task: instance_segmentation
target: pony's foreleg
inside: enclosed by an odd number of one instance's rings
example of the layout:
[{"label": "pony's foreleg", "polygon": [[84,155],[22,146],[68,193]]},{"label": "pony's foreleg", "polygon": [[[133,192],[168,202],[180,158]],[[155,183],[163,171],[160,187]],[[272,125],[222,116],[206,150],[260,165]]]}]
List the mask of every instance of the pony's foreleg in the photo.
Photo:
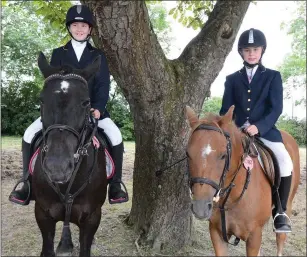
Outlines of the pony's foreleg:
[{"label": "pony's foreleg", "polygon": [[227,244],[222,238],[217,229],[215,229],[211,223],[210,221],[209,226],[211,241],[212,241],[216,257],[217,256],[228,256],[228,248]]},{"label": "pony's foreleg", "polygon": [[[287,238],[287,234],[285,233],[276,233],[277,252],[277,256],[282,256],[285,243],[285,242]],[[287,209],[286,214],[287,212],[288,217],[291,217],[292,209],[292,204],[293,196],[292,199],[289,199],[287,205]],[[292,195],[294,195],[293,192]]]},{"label": "pony's foreleg", "polygon": [[41,253],[40,257],[53,257],[55,256],[54,247],[54,240],[56,223],[50,216],[46,215],[46,214],[36,202],[35,205],[35,214],[36,220],[41,232],[43,240],[43,244]]},{"label": "pony's foreleg", "polygon": [[57,257],[58,256],[66,256],[71,254],[73,250],[73,246],[74,247],[72,242],[71,231],[69,225],[67,226],[63,226],[62,234],[61,239],[56,250]]},{"label": "pony's foreleg", "polygon": [[247,256],[258,256],[258,255],[260,252],[261,243],[262,239],[262,227],[258,227],[250,234],[246,242],[246,252]]},{"label": "pony's foreleg", "polygon": [[276,237],[277,249],[277,256],[282,256],[284,246],[286,238],[287,238],[287,234],[285,233],[276,233]]},{"label": "pony's foreleg", "polygon": [[79,238],[80,244],[80,257],[88,257],[90,256],[92,241],[100,223],[101,217],[101,207],[99,206],[83,223],[79,225],[80,227],[80,234]]}]

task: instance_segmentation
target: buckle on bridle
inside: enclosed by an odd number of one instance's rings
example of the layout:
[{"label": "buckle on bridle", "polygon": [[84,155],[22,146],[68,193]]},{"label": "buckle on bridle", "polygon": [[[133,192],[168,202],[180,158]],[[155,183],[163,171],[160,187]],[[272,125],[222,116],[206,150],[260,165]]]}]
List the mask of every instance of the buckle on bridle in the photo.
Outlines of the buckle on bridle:
[{"label": "buckle on bridle", "polygon": [[47,152],[48,150],[48,145],[46,144],[44,144],[42,148],[43,153],[44,152]]},{"label": "buckle on bridle", "polygon": [[220,193],[222,189],[219,189],[218,191],[213,198],[213,201],[217,203],[220,199]]},{"label": "buckle on bridle", "polygon": [[78,148],[77,152],[74,154],[75,162],[78,162],[80,157],[80,155],[85,156],[85,155],[89,156],[88,153],[87,148],[85,147],[82,147]]},{"label": "buckle on bridle", "polygon": [[89,156],[88,155],[87,148],[83,147],[79,149],[79,154],[84,156],[85,155]]},{"label": "buckle on bridle", "polygon": [[78,150],[74,155],[75,162],[78,162],[79,161],[80,153],[79,155]]}]

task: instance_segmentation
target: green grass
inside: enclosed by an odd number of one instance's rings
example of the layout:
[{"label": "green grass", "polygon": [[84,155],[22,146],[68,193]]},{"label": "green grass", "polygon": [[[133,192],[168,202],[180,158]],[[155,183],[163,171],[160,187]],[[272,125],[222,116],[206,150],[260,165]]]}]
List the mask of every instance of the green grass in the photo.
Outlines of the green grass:
[{"label": "green grass", "polygon": [[21,145],[22,137],[20,136],[2,136],[1,139],[1,148],[2,150],[11,149],[21,149]]},{"label": "green grass", "polygon": [[[22,137],[20,136],[2,136],[1,139],[1,149],[7,150],[8,149],[21,149],[21,145]],[[124,143],[125,151],[130,152],[134,152],[135,150],[135,142],[131,141],[125,141]]]},{"label": "green grass", "polygon": [[[21,143],[22,137],[16,136],[2,136],[1,139],[1,149],[21,149]],[[131,141],[125,141],[124,143],[124,147],[126,152],[134,152],[135,150],[135,142]],[[306,150],[306,148],[304,147],[300,147],[300,151],[303,152],[307,151]]]},{"label": "green grass", "polygon": [[135,142],[133,141],[124,141],[124,148],[126,152],[134,152],[135,150]]}]

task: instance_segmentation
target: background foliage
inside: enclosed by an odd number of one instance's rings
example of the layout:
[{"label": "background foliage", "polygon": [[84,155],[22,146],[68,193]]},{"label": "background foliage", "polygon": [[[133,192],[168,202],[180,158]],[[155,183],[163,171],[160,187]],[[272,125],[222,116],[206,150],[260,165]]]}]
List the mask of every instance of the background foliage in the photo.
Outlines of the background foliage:
[{"label": "background foliage", "polygon": [[[1,129],[2,134],[13,135],[23,135],[25,130],[39,115],[39,101],[38,97],[43,83],[42,77],[36,63],[39,50],[43,51],[47,57],[51,55],[51,50],[65,43],[70,39],[65,27],[65,18],[67,10],[74,3],[67,1],[2,1],[2,25],[1,50],[2,60],[1,109],[2,115],[1,120],[2,124]],[[171,33],[171,27],[166,17],[170,15],[186,27],[199,28],[206,20],[216,1],[177,1],[177,5],[168,13],[165,7],[158,1],[146,1],[151,22],[161,46],[166,54],[170,51]],[[291,92],[296,87],[306,87],[306,2],[298,1],[293,20],[280,26],[293,37],[292,50],[279,68],[284,80],[293,82],[287,92]],[[132,118],[128,103],[113,79],[111,85],[110,99],[107,105],[111,117],[121,130],[124,140],[134,140],[134,132]],[[290,119],[282,115],[277,124],[279,128],[288,131],[297,141],[301,145],[306,145],[306,125],[305,120]],[[200,115],[210,112],[218,114],[222,100],[219,96],[206,99]],[[307,103],[304,96],[298,104]],[[303,83],[299,81],[300,76],[304,76]]]},{"label": "background foliage", "polygon": [[2,59],[1,76],[2,80],[1,87],[1,132],[10,135],[22,135],[24,131],[39,115],[39,94],[43,83],[43,79],[37,66],[36,62],[39,51],[43,51],[46,55],[50,55],[52,48],[56,47],[58,43],[58,37],[62,34],[58,30],[51,28],[49,23],[44,23],[41,16],[34,12],[38,9],[33,2],[8,2],[2,9],[2,30],[1,45],[2,43],[1,54]]},{"label": "background foliage", "polygon": [[[293,95],[293,90],[298,89],[302,89],[303,92],[306,92],[306,1],[296,1],[296,8],[292,15],[293,19],[289,22],[284,22],[281,24],[281,28],[287,31],[287,32],[292,38],[291,52],[287,55],[285,57],[282,63],[278,69],[281,72],[285,87],[285,94],[287,98],[291,98],[292,93]],[[298,101],[296,101],[296,105],[302,104],[306,106],[306,96],[304,93]]]},{"label": "background foliage", "polygon": [[[65,20],[66,12],[73,3],[68,1],[2,1],[2,35],[1,42],[2,46],[1,50],[2,60],[1,110],[2,114],[1,120],[2,124],[1,129],[2,134],[11,135],[23,135],[24,131],[33,121],[39,117],[39,94],[43,84],[43,79],[37,66],[37,57],[39,51],[43,51],[46,56],[50,56],[52,49],[64,44],[70,39],[65,26]],[[132,117],[129,106],[122,93],[113,79],[111,85],[110,100],[106,106],[113,120],[119,127],[122,133],[124,140],[134,140],[134,133]],[[170,34],[171,29],[169,23],[166,19],[167,15],[167,11],[163,5],[157,1],[148,1],[147,5],[153,28],[165,53],[169,52],[171,39]]]}]

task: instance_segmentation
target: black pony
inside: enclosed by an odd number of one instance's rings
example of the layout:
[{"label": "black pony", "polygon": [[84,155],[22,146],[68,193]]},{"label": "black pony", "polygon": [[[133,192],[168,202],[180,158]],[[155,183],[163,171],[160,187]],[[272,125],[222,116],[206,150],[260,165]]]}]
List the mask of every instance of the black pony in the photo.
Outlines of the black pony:
[{"label": "black pony", "polygon": [[70,221],[80,228],[80,257],[89,256],[93,238],[100,223],[101,217],[101,208],[105,201],[107,189],[106,160],[103,147],[98,148],[92,142],[97,126],[97,121],[90,117],[90,102],[87,82],[99,69],[101,61],[99,57],[90,65],[83,70],[74,69],[70,67],[51,67],[42,52],[38,59],[38,65],[45,79],[45,83],[40,96],[41,104],[41,118],[43,125],[43,134],[42,141],[32,177],[33,194],[35,199],[35,217],[42,234],[43,242],[41,256],[55,256],[54,245],[55,228],[58,221],[64,221],[61,240],[57,248],[57,253],[64,254],[72,252],[73,247],[69,225]]}]

